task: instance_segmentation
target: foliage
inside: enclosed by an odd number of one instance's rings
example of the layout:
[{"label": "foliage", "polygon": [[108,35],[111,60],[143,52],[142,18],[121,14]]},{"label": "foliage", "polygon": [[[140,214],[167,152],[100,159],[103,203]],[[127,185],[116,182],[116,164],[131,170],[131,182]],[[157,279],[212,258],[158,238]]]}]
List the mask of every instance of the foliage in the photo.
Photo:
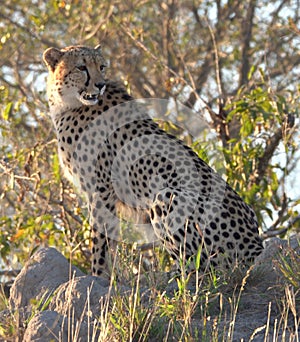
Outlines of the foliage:
[{"label": "foliage", "polygon": [[[300,199],[293,193],[288,192],[288,183],[299,158],[299,137],[296,128],[299,123],[299,89],[298,80],[300,59],[299,50],[299,2],[261,0],[259,4],[250,0],[242,2],[235,0],[229,2],[211,1],[104,1],[43,1],[37,0],[11,1],[3,0],[0,15],[0,45],[1,55],[0,78],[0,176],[0,253],[3,264],[14,268],[23,263],[38,246],[54,245],[76,264],[86,269],[89,258],[89,235],[84,202],[60,173],[55,138],[47,111],[45,92],[46,70],[41,61],[42,51],[50,46],[61,47],[73,44],[95,45],[101,42],[104,54],[110,62],[108,77],[121,80],[136,98],[144,97],[169,98],[183,103],[196,112],[203,113],[217,139],[206,145],[207,150],[224,153],[226,175],[229,182],[253,206],[265,231],[269,228],[283,232],[298,226],[299,216],[296,206]],[[203,143],[189,139],[200,156],[204,156]],[[272,218],[266,221],[265,213]],[[219,169],[225,168],[220,161]]]},{"label": "foliage", "polygon": [[300,289],[300,256],[299,252],[300,246],[300,242],[299,240],[298,245],[295,249],[288,245],[285,255],[280,255],[280,257],[274,262],[276,269],[277,269],[281,272],[284,277],[294,289],[296,293],[299,293]]}]

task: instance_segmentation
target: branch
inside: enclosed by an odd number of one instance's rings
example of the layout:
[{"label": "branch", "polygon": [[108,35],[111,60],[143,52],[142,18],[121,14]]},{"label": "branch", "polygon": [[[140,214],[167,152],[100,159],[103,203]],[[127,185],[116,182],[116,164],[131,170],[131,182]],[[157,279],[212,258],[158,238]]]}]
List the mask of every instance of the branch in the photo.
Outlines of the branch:
[{"label": "branch", "polygon": [[[167,65],[164,63],[157,57],[141,42],[136,39],[126,27],[122,24],[118,25],[122,30],[135,44],[138,48],[142,50],[148,55],[158,64],[163,68],[167,70],[169,73],[175,77],[185,85],[189,87],[191,91],[191,95],[189,96],[193,96],[195,99],[194,104],[196,100],[200,100],[205,106],[208,111],[211,112],[212,110],[207,102],[198,94],[197,90],[193,87],[191,87],[190,83],[187,82],[186,79],[181,76]],[[184,104],[188,106],[185,102]]]},{"label": "branch", "polygon": [[269,238],[278,236],[284,234],[286,234],[288,230],[288,228],[282,228],[284,229],[276,230],[269,230],[269,229],[265,232],[262,234],[261,233],[261,237],[264,241],[265,240]]},{"label": "branch", "polygon": [[285,123],[284,123],[283,127],[278,128],[276,132],[271,136],[267,142],[267,144],[263,155],[258,159],[257,175],[255,178],[255,184],[259,184],[263,178],[267,169],[269,163],[274,153],[283,137],[284,134],[286,134],[288,130],[292,128],[294,126],[295,120],[294,116],[289,114],[286,117]]},{"label": "branch", "polygon": [[15,277],[22,271],[18,269],[16,270],[8,270],[0,271],[0,277]]},{"label": "branch", "polygon": [[256,0],[251,0],[248,8],[245,20],[242,21],[242,25],[243,25],[241,29],[242,35],[242,61],[240,73],[239,88],[243,85],[247,83],[248,78],[248,74],[250,66],[249,55],[250,44],[252,36],[253,21],[255,12],[256,4]]},{"label": "branch", "polygon": [[288,221],[287,226],[279,230],[274,230],[274,226],[272,225],[267,231],[262,234],[262,238],[265,239],[276,236],[284,234],[293,227],[296,223],[300,221],[300,215],[296,215],[298,216],[292,218]]},{"label": "branch", "polygon": [[102,26],[102,25],[106,23],[112,15],[113,14],[114,6],[115,5],[110,5],[108,12],[105,18],[100,20],[93,30],[83,38],[80,42],[80,44],[82,44],[87,41],[89,40],[97,34],[99,30]]},{"label": "branch", "polygon": [[210,25],[207,20],[207,23],[212,40],[213,44],[215,59],[216,77],[216,81],[218,89],[219,95],[220,100],[222,101],[223,97],[223,89],[221,81],[221,73],[220,69],[219,56],[218,49],[215,37],[215,35]]}]

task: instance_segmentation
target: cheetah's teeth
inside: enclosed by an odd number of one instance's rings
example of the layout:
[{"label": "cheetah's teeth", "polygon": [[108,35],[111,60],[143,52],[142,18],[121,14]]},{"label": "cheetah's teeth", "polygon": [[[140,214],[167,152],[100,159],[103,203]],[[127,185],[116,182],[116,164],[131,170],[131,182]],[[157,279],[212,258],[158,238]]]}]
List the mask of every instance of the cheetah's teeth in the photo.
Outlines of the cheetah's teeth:
[{"label": "cheetah's teeth", "polygon": [[89,106],[90,105],[94,105],[98,103],[98,94],[91,95],[85,94],[78,94],[78,98],[82,104]]}]

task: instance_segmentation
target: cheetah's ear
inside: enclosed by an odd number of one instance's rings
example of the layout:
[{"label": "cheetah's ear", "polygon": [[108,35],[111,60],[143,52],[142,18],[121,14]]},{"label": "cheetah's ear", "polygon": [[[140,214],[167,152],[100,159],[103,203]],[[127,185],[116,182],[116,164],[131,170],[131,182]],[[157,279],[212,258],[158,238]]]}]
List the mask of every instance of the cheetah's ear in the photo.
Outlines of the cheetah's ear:
[{"label": "cheetah's ear", "polygon": [[57,64],[60,60],[64,54],[64,52],[56,48],[49,48],[43,52],[43,59],[45,63],[49,70],[54,71],[55,68]]}]

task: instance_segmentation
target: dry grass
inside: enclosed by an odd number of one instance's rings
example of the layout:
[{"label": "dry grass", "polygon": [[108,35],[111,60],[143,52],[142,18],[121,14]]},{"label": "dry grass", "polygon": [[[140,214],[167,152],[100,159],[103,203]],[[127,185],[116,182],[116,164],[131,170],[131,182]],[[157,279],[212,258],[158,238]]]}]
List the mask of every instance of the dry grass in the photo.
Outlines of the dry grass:
[{"label": "dry grass", "polygon": [[[120,290],[120,283],[112,278],[107,296],[101,299],[101,308],[96,320],[90,314],[89,295],[81,320],[75,322],[72,308],[67,311],[69,341],[75,342],[79,340],[79,332],[84,316],[90,317],[88,324],[90,331],[87,341],[195,341],[274,341],[289,341],[294,342],[299,341],[300,321],[299,317],[300,297],[300,258],[296,251],[287,246],[286,252],[273,260],[273,266],[280,276],[280,282],[266,289],[263,285],[264,279],[264,273],[258,268],[251,268],[245,273],[236,271],[229,280],[228,274],[207,271],[205,275],[198,274],[192,279],[186,276],[183,269],[179,277],[169,282],[161,279],[162,273],[142,270],[142,258],[137,264],[134,258],[123,255],[125,273],[119,267],[118,274],[126,274],[126,279],[122,279],[131,290],[125,293]],[[18,313],[14,313],[9,310],[7,301],[2,293],[0,297],[0,307],[7,310],[6,317],[2,315],[0,323],[0,341],[21,341],[22,330],[19,325]],[[33,305],[33,311],[46,310],[46,306],[41,307],[39,302]],[[163,255],[160,260],[156,260],[157,265],[164,259]],[[128,261],[133,262],[129,268]]]}]

